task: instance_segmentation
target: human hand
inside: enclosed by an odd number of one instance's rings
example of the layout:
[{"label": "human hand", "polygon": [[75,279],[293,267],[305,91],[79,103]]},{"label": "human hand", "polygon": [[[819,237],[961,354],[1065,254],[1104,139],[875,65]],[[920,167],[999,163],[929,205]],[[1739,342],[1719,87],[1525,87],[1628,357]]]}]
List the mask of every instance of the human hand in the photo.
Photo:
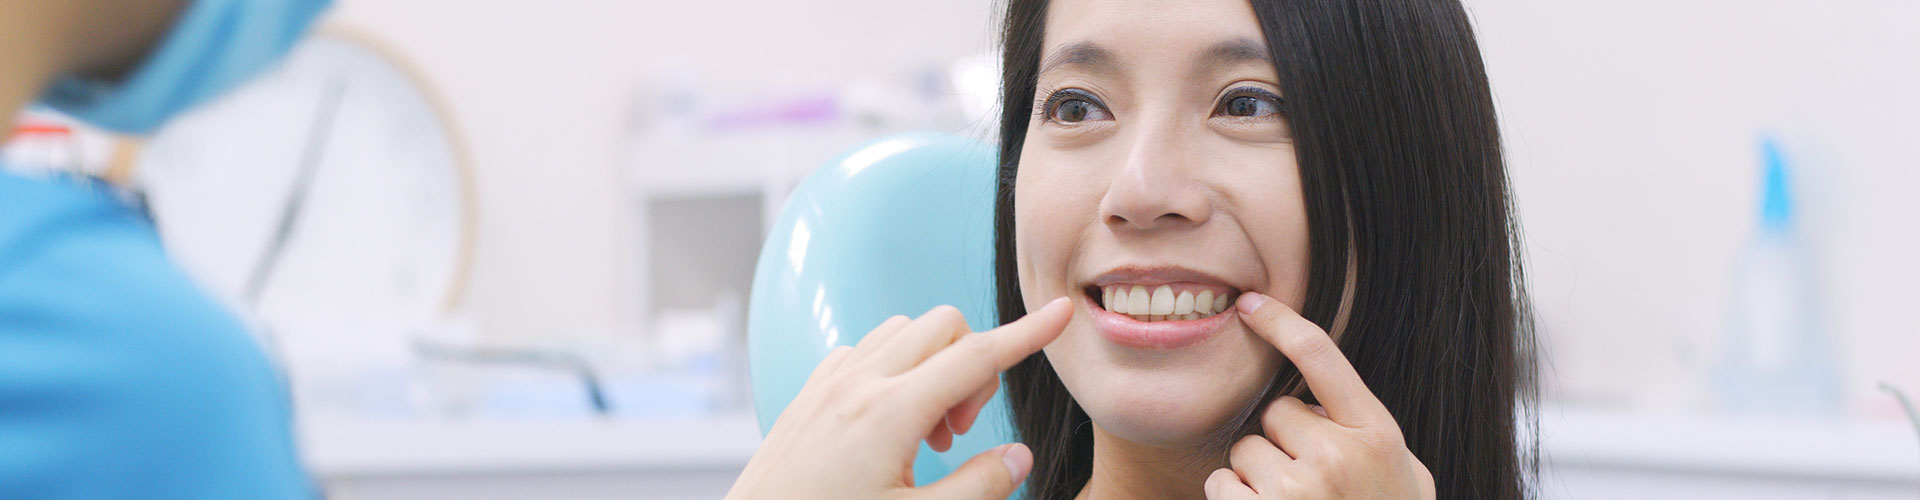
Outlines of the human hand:
[{"label": "human hand", "polygon": [[1270,404],[1261,417],[1264,435],[1246,435],[1229,451],[1230,468],[1219,468],[1208,478],[1205,489],[1208,500],[1299,499],[1410,499],[1433,500],[1436,494],[1432,474],[1406,447],[1402,433],[1390,412],[1368,388],[1328,334],[1284,304],[1258,293],[1246,292],[1235,303],[1242,321],[1274,346],[1295,365],[1322,406],[1312,406],[1293,396],[1283,396]]},{"label": "human hand", "polygon": [[978,454],[939,482],[916,488],[911,467],[920,440],[939,452],[949,448],[954,434],[964,434],[999,385],[998,374],[1043,348],[1059,335],[1073,314],[1070,301],[1062,297],[1014,322],[986,332],[972,333],[959,310],[943,305],[913,320],[898,315],[881,324],[853,347],[838,346],[818,365],[793,401],[778,418],[764,442],[727,496],[728,500],[881,498],[902,499],[1005,499],[1032,467],[1032,454],[1023,444],[1011,443]]}]

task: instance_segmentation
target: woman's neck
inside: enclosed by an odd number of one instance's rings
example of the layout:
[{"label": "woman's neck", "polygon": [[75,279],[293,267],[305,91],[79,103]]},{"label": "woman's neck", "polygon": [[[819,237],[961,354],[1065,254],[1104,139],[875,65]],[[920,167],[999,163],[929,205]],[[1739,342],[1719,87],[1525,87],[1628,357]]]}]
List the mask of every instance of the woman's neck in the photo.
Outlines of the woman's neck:
[{"label": "woman's neck", "polygon": [[38,97],[59,70],[61,55],[54,51],[63,45],[57,38],[55,27],[60,25],[58,16],[50,16],[48,10],[61,8],[61,2],[21,2],[16,7],[22,11],[11,11],[0,17],[0,139],[11,134],[17,113]]},{"label": "woman's neck", "polygon": [[1107,433],[1097,424],[1093,424],[1094,454],[1091,477],[1075,500],[1155,500],[1204,498],[1204,482],[1212,471],[1226,464],[1213,459],[1196,456],[1193,450],[1158,447],[1129,442]]}]

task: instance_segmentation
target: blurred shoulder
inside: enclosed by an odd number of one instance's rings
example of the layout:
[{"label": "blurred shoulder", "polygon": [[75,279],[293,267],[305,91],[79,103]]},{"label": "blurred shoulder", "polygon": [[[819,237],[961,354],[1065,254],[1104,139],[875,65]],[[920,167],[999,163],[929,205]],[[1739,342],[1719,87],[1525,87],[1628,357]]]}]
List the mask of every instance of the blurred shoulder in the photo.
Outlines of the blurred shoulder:
[{"label": "blurred shoulder", "polygon": [[294,451],[286,389],[271,363],[241,322],[203,292],[168,259],[150,222],[139,212],[85,186],[0,174],[0,406],[9,409],[0,413],[0,497],[99,498],[138,496],[152,498],[308,498],[312,492]]}]

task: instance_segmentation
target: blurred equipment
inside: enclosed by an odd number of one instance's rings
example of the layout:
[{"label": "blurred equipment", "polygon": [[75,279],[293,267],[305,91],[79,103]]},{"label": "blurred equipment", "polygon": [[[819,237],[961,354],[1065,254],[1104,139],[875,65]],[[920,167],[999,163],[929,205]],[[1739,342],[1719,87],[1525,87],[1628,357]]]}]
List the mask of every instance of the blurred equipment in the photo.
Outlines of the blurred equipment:
[{"label": "blurred equipment", "polygon": [[151,138],[134,171],[137,184],[147,192],[158,225],[173,256],[214,291],[249,312],[265,342],[289,371],[296,401],[305,413],[405,416],[453,404],[433,399],[459,391],[436,391],[422,360],[469,364],[526,366],[578,376],[595,407],[605,409],[590,368],[569,353],[509,352],[477,346],[455,315],[470,270],[476,212],[467,148],[432,84],[395,52],[365,36],[329,28],[299,45],[281,67],[231,96],[189,114]]},{"label": "blurred equipment", "polygon": [[997,97],[997,77],[974,70],[968,79],[946,66],[931,66],[889,77],[865,76],[841,82],[756,81],[742,88],[730,78],[707,80],[696,70],[665,70],[635,86],[620,152],[630,174],[631,265],[623,314],[639,340],[624,359],[601,358],[613,400],[624,415],[672,416],[743,413],[747,410],[745,364],[747,297],[766,232],[795,187],[823,164],[872,139],[912,130],[961,130],[976,128],[967,107],[984,95],[988,108]]},{"label": "blurred equipment", "polygon": [[16,125],[0,147],[0,163],[11,171],[33,175],[75,174],[99,178],[118,185],[127,185],[137,147],[113,134],[64,115],[45,110],[29,110],[17,114]]},{"label": "blurred equipment", "polygon": [[0,148],[0,162],[15,170],[25,172],[68,171],[80,171],[83,155],[77,142],[75,127],[63,122],[23,113],[19,123],[6,138],[4,148]]},{"label": "blurred equipment", "polygon": [[1920,440],[1920,411],[1916,411],[1915,407],[1909,397],[1903,392],[1889,383],[1882,382],[1879,386],[1881,390],[1891,394],[1899,403],[1914,431],[1916,440]]},{"label": "blurred equipment", "polygon": [[[991,238],[996,154],[992,145],[936,133],[893,136],[861,147],[818,170],[799,185],[782,210],[759,256],[749,307],[748,352],[754,405],[763,434],[797,393],[816,364],[835,346],[854,344],[887,317],[898,314],[915,315],[941,304],[958,306],[976,331],[994,327]],[[939,479],[975,454],[1013,439],[1002,391],[982,411],[972,433],[957,437],[950,452],[936,453],[922,445],[913,476],[923,484]]]}]

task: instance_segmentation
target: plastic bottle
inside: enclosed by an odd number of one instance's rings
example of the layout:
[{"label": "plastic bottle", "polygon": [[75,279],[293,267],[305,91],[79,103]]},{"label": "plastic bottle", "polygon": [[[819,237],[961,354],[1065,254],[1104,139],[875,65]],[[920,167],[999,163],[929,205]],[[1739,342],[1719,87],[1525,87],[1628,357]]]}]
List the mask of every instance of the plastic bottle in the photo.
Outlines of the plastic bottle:
[{"label": "plastic bottle", "polygon": [[1764,181],[1757,234],[1738,258],[1732,277],[1731,327],[1720,348],[1720,355],[1713,368],[1713,384],[1723,409],[1734,414],[1827,415],[1838,410],[1841,398],[1837,368],[1818,302],[1817,275],[1795,212],[1786,159],[1772,138],[1762,138]]}]

